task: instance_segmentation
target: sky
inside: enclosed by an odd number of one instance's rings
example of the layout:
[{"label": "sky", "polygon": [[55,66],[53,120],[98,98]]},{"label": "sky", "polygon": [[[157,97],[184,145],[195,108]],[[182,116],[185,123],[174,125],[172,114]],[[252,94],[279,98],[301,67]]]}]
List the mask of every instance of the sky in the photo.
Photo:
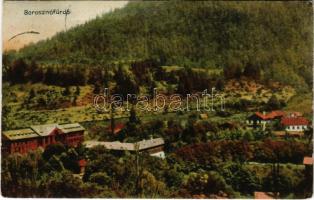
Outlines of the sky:
[{"label": "sky", "polygon": [[[58,32],[68,29],[76,25],[81,24],[96,17],[96,16],[113,10],[117,8],[120,8],[126,5],[127,1],[4,1],[3,6],[3,23],[2,32],[3,38],[3,49],[5,50],[18,49],[32,42],[34,43],[52,36]],[[33,11],[44,10],[51,10],[53,9],[57,9],[61,10],[70,9],[71,14],[67,15],[66,26],[65,25],[65,15],[24,15],[25,10]],[[15,35],[27,31],[33,31],[41,33],[39,34],[23,34],[9,41],[9,39]]]}]

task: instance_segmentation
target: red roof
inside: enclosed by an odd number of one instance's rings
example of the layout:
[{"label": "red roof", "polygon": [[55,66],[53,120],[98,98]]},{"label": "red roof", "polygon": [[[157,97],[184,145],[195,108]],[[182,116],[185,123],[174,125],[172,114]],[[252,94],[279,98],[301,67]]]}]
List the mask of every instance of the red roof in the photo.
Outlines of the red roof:
[{"label": "red roof", "polygon": [[84,159],[82,159],[78,161],[79,166],[82,167],[86,166],[87,165],[87,161]]},{"label": "red roof", "polygon": [[285,115],[285,112],[284,111],[276,110],[278,111],[273,111],[267,114],[268,119],[269,118],[272,118],[281,117]]},{"label": "red roof", "polygon": [[311,157],[304,157],[303,164],[306,165],[313,165],[313,158]]},{"label": "red roof", "polygon": [[257,199],[274,199],[274,195],[275,196],[272,192],[254,192],[254,198]]},{"label": "red roof", "polygon": [[259,113],[261,112],[256,112],[255,115],[256,115],[260,118],[264,120],[268,120],[273,119],[277,117],[281,117],[285,115],[285,112],[283,111],[279,111],[279,110],[277,111],[273,111],[269,113],[265,114]]},{"label": "red roof", "polygon": [[309,122],[306,118],[302,117],[283,117],[281,121],[282,124],[286,126],[293,125],[308,125],[309,123]]},{"label": "red roof", "polygon": [[[116,124],[114,128],[114,134],[116,134],[120,132],[125,126],[124,124],[120,123],[118,124]],[[108,128],[109,131],[111,131],[111,124]]]},{"label": "red roof", "polygon": [[267,118],[267,116],[259,112],[256,112],[255,115],[264,120],[268,119]]}]

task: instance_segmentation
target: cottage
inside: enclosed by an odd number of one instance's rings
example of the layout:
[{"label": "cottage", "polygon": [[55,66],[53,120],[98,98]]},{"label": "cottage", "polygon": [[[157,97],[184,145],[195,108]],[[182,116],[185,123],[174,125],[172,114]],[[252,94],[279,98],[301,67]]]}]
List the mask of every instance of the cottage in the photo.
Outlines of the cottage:
[{"label": "cottage", "polygon": [[30,128],[15,130],[4,131],[2,134],[3,135],[2,140],[2,149],[3,153],[26,153],[39,147],[46,148],[46,146],[60,142],[66,145],[72,146],[76,146],[84,141],[84,133],[85,129],[77,123],[74,124],[65,124],[61,125],[55,124],[50,124],[31,126]]},{"label": "cottage", "polygon": [[309,122],[306,118],[302,117],[292,116],[294,117],[289,116],[288,117],[284,117],[281,119],[281,123],[285,128],[286,131],[293,131],[295,132],[307,130],[309,123]]},{"label": "cottage", "polygon": [[280,119],[283,115],[284,117],[284,112],[280,111],[273,111],[271,112],[266,114],[265,112],[261,113],[260,112],[256,112],[252,115],[247,118],[247,124],[253,128],[262,127],[263,131],[266,127],[266,124],[271,122],[277,119]]},{"label": "cottage", "polygon": [[247,122],[247,124],[252,125],[259,125],[268,123],[276,119],[279,119],[285,115],[285,112],[281,111],[273,111],[271,112],[266,114],[265,112],[261,113],[260,112],[256,112],[252,115],[248,117]]}]

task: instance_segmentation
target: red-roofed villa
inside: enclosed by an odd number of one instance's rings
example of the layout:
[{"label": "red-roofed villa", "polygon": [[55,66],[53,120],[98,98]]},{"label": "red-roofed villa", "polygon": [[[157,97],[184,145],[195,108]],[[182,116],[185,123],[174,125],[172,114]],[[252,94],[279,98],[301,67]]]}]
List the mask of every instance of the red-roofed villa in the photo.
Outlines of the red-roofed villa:
[{"label": "red-roofed villa", "polygon": [[272,121],[276,119],[280,119],[281,117],[285,116],[285,112],[283,111],[273,111],[271,112],[266,114],[265,112],[261,113],[262,112],[256,112],[252,115],[248,117],[247,122],[247,124],[252,125],[254,128],[258,126],[263,126],[264,129],[266,124],[266,123],[270,123]]},{"label": "red-roofed villa", "polygon": [[284,126],[286,131],[303,131],[307,129],[309,124],[309,122],[306,118],[302,117],[283,117],[281,120],[281,124]]}]

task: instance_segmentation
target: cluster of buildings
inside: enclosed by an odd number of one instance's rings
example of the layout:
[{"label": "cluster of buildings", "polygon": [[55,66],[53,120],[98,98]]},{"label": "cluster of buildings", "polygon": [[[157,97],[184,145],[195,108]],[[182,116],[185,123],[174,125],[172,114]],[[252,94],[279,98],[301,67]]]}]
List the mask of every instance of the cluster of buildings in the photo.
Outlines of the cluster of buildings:
[{"label": "cluster of buildings", "polygon": [[[34,150],[40,147],[44,148],[49,145],[59,142],[65,145],[75,147],[84,142],[84,134],[85,130],[79,123],[73,123],[71,124],[49,124],[33,126],[23,129],[4,131],[2,134],[2,144],[1,149],[4,154],[19,153],[26,153],[32,150]],[[283,130],[281,131],[294,132],[302,132],[308,129],[310,122],[298,112],[270,111],[272,112],[266,113],[256,112],[247,118],[247,124],[251,127],[255,128],[260,127],[263,129],[269,124],[275,121],[279,122]],[[151,155],[163,158],[165,157],[163,149],[164,141],[161,137],[153,139],[139,141],[134,143],[123,143],[116,141],[112,142],[90,141],[86,141],[84,144],[89,148],[100,145],[110,150],[137,151],[141,152],[146,151]],[[124,124],[119,124],[114,127],[113,134],[118,134],[124,128]],[[107,130],[111,130],[110,126]]]},{"label": "cluster of buildings", "polygon": [[279,120],[280,124],[283,128],[285,131],[292,132],[303,132],[303,131],[308,129],[308,127],[310,124],[308,120],[304,117],[303,118],[302,113],[298,112],[292,112],[276,111],[272,111],[268,113],[263,112],[265,113],[256,112],[247,118],[247,123],[248,125],[254,127],[252,128],[262,127],[264,130],[267,125],[268,124],[275,121],[275,120]]},{"label": "cluster of buildings", "polygon": [[[36,149],[40,147],[44,149],[49,145],[54,144],[58,142],[68,146],[75,147],[80,144],[84,144],[87,148],[91,148],[97,146],[103,146],[107,149],[116,151],[145,152],[149,153],[149,155],[164,158],[165,154],[163,149],[165,141],[161,138],[152,138],[148,140],[143,140],[138,142],[132,143],[122,143],[118,141],[111,142],[93,141],[94,140],[84,142],[84,135],[85,129],[80,124],[76,123],[70,124],[49,124],[32,126],[28,128],[15,130],[11,130],[2,132],[2,145],[1,147],[2,153],[6,154],[19,153],[23,154]],[[124,127],[123,123],[114,127],[114,134],[118,134]],[[83,160],[80,165],[84,166]]]},{"label": "cluster of buildings", "polygon": [[84,133],[85,129],[81,125],[77,123],[71,124],[49,124],[33,126],[24,129],[4,131],[2,134],[2,144],[1,149],[4,154],[17,153],[21,153],[23,154],[36,149],[40,147],[44,148],[50,144],[54,144],[58,142],[62,143],[66,145],[75,147],[84,141]]}]

